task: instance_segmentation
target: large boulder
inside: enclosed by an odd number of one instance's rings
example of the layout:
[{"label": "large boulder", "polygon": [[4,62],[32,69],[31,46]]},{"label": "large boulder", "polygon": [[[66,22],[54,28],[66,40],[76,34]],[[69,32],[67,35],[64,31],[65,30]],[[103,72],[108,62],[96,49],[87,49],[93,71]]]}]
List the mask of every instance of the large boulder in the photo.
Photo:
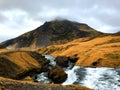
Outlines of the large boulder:
[{"label": "large boulder", "polygon": [[69,63],[68,57],[62,56],[57,56],[55,59],[57,65],[61,67],[68,67],[68,63]]},{"label": "large boulder", "polygon": [[48,73],[48,77],[55,83],[62,83],[67,79],[67,75],[64,71],[63,69],[58,66],[54,66]]}]

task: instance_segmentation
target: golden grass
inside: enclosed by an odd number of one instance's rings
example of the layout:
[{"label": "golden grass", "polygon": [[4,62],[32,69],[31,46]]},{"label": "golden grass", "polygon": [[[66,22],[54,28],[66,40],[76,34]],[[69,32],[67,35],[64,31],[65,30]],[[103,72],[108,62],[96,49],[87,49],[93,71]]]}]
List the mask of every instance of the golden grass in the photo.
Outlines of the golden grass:
[{"label": "golden grass", "polygon": [[120,59],[118,58],[114,58],[114,60],[111,58],[106,57],[105,54],[113,53],[116,52],[116,54],[120,55],[120,53],[117,51],[120,51],[120,42],[117,40],[120,40],[120,36],[105,36],[103,37],[99,37],[88,41],[83,38],[81,39],[77,39],[73,41],[66,44],[59,45],[55,45],[49,46],[46,48],[41,48],[37,51],[40,53],[50,54],[56,57],[57,56],[71,56],[77,54],[79,58],[79,59],[76,63],[76,65],[83,66],[101,67],[118,67],[116,68],[120,67]]},{"label": "golden grass", "polygon": [[29,56],[29,52],[23,51],[13,51],[11,52],[7,52],[0,54],[0,75],[6,77],[10,78],[19,79],[23,76],[25,75],[32,70],[34,70],[34,68],[37,72],[38,68],[40,72],[41,66],[41,64],[35,59],[30,55]]},{"label": "golden grass", "polygon": [[7,49],[0,49],[0,54],[5,52],[9,52],[9,50]]},{"label": "golden grass", "polygon": [[32,67],[30,66],[33,66],[38,67],[39,65],[39,63],[26,52],[17,52],[13,53],[9,54],[11,55],[6,56],[9,60],[15,63],[19,66],[25,69],[28,69]]}]

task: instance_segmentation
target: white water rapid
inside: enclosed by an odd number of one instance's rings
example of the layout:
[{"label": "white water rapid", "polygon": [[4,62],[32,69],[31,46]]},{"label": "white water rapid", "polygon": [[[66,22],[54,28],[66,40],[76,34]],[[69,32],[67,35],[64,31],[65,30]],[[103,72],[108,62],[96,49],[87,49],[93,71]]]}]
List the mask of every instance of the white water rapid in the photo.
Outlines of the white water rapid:
[{"label": "white water rapid", "polygon": [[120,69],[109,68],[105,67],[107,68],[100,67],[102,68],[88,68],[76,66],[73,66],[75,67],[71,70],[65,72],[69,75],[68,76],[67,80],[63,83],[63,85],[74,84],[82,85],[96,90],[120,90]]},{"label": "white water rapid", "polygon": [[[65,71],[68,75],[68,77],[64,83],[61,84],[65,85],[74,84],[85,86],[96,90],[120,90],[120,68],[110,68],[106,67],[96,68],[85,67],[75,66],[73,68],[69,68],[72,66],[70,64],[70,67],[69,67],[63,70],[65,70]],[[39,74],[37,79],[38,81],[46,83],[47,82],[51,82],[48,78],[46,74],[47,73],[43,73]],[[44,56],[52,62],[49,64],[53,65],[57,64],[56,63],[55,64],[54,59],[53,57],[49,55],[46,55]]]}]

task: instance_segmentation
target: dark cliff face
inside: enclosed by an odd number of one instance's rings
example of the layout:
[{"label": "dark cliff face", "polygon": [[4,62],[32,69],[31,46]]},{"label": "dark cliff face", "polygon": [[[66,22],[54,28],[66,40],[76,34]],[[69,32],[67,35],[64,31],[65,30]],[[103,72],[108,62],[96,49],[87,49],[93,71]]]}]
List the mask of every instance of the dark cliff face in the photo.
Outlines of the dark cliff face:
[{"label": "dark cliff face", "polygon": [[95,30],[88,26],[88,25],[75,22],[73,22],[66,20],[54,20],[56,21],[46,22],[41,26],[34,30],[26,33],[16,38],[3,42],[0,44],[0,48],[5,48],[9,46],[11,46],[15,48],[20,48],[29,47],[34,45],[34,48],[39,48],[39,47],[51,45],[56,44],[66,43],[75,39],[85,37],[93,37],[101,35],[103,33],[99,32],[95,31]]}]

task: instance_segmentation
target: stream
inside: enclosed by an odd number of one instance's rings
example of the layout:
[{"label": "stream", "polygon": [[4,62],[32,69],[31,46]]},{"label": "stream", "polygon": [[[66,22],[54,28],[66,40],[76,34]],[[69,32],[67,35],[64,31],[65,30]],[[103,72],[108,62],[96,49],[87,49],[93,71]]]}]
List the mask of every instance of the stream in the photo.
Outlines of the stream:
[{"label": "stream", "polygon": [[[68,77],[65,82],[62,83],[62,85],[68,85],[73,84],[85,86],[96,90],[120,90],[120,68],[109,68],[105,67],[95,68],[87,67],[75,66],[72,68],[70,68],[72,64],[70,64],[68,68],[64,68],[65,71],[68,75]],[[45,83],[48,83],[53,82],[47,77],[47,73],[45,72],[38,74],[37,77],[37,81]],[[55,58],[49,55],[45,55],[45,58],[49,59],[51,61],[50,64],[54,66],[56,64],[54,60]]]}]

